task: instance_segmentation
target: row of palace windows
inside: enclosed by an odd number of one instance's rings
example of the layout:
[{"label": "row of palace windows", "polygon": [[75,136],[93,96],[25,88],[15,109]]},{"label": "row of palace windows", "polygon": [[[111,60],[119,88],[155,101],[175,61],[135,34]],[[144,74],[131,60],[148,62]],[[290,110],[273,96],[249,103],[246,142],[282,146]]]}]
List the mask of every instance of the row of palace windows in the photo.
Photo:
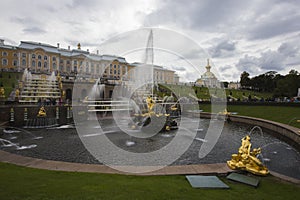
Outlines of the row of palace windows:
[{"label": "row of palace windows", "polygon": [[[90,70],[89,67],[86,67],[85,71],[87,72],[85,73],[94,73],[95,71],[94,67],[90,67],[92,68]],[[2,59],[2,65],[7,67],[8,63],[7,59]],[[111,74],[117,75],[116,74],[120,75],[120,69],[118,70],[113,70],[114,73],[113,74],[111,69]],[[38,61],[37,63],[37,67],[40,68],[42,67],[42,62]],[[36,61],[33,60],[31,64],[32,67],[36,67]],[[67,66],[66,69],[67,72],[71,72],[71,67],[69,66]],[[57,68],[57,67],[56,63],[53,63],[53,70],[56,70]],[[25,66],[26,66],[26,60],[23,59],[22,61],[22,65]],[[14,60],[13,63],[14,66],[17,66],[18,63],[17,60]],[[43,67],[46,68],[48,67],[48,63],[46,62],[44,62]],[[60,71],[64,71],[64,68],[61,64],[59,67]],[[100,72],[100,68],[98,66],[96,69],[96,73],[98,73]],[[74,66],[74,71],[77,72],[77,66]],[[80,68],[80,72],[84,71],[82,70],[84,69]],[[106,69],[105,72],[106,74]]]},{"label": "row of palace windows", "polygon": [[[112,69],[112,64],[110,64],[110,74],[116,74],[120,75],[121,73],[121,69],[119,64],[118,66],[118,70],[115,64]],[[95,68],[93,62],[89,68],[89,64],[87,61],[87,65],[85,69],[86,73],[93,73],[95,72]],[[8,64],[8,60],[4,58],[3,60],[2,58],[2,66],[7,66]],[[99,73],[100,71],[100,66],[98,63],[96,66],[96,73]],[[18,66],[18,62],[17,60],[13,60],[13,66]],[[56,70],[57,68],[56,62],[52,64],[53,70]],[[31,66],[34,67],[36,66],[36,62],[34,59],[31,63]],[[38,67],[42,67],[42,62],[38,60],[37,65]],[[22,66],[26,66],[26,60],[24,59],[22,59]],[[48,63],[46,62],[43,63],[44,68],[46,68],[48,67]],[[60,70],[63,70],[64,68],[61,62],[60,66]],[[77,66],[74,66],[74,71],[77,71]],[[107,70],[105,69],[104,73],[107,73]],[[82,68],[80,68],[81,73],[82,72]],[[69,61],[67,61],[67,64],[69,64]],[[74,61],[74,63],[76,62],[77,64],[77,61]],[[69,66],[66,67],[69,68]],[[67,71],[69,71],[68,69]],[[81,63],[82,65],[82,62]]]},{"label": "row of palace windows", "polygon": [[[24,58],[26,58],[27,54],[25,53],[21,53],[21,57]],[[6,56],[9,54],[7,52],[3,51],[2,54],[2,56]],[[40,61],[42,59],[42,55],[38,55],[37,57]],[[17,53],[13,53],[14,58],[15,57],[18,57],[18,54]],[[32,59],[35,59],[36,57],[36,55],[34,54],[32,54]],[[48,60],[48,56],[44,56],[44,58],[43,56],[44,60]],[[56,61],[56,57],[52,57],[53,61]]]},{"label": "row of palace windows", "polygon": [[[110,68],[114,67],[112,68],[116,69],[116,68],[120,69],[120,65],[114,65],[110,64]],[[38,60],[42,60],[42,56],[40,55],[37,56]],[[2,56],[7,56],[7,52],[2,52]],[[26,58],[26,53],[22,53],[22,58]],[[32,54],[32,59],[36,59],[36,55],[34,54]],[[78,60],[74,60],[73,62],[75,66],[76,66],[78,62],[76,61]],[[70,65],[71,61],[69,60],[67,60],[66,63],[68,65]],[[44,56],[44,60],[48,60],[48,56]],[[55,56],[51,58],[53,59],[51,60],[56,61],[56,57]],[[26,65],[26,62],[25,64],[23,63],[27,61],[22,60],[22,61],[22,65]],[[80,62],[80,66],[82,66],[83,62],[81,60]],[[61,64],[65,61],[61,59],[60,62]],[[86,66],[89,66],[89,62],[86,62]],[[17,53],[14,53],[14,56],[17,57]],[[94,64],[94,63],[92,63],[91,65],[93,68]],[[99,67],[99,64],[97,64],[97,67]]]}]

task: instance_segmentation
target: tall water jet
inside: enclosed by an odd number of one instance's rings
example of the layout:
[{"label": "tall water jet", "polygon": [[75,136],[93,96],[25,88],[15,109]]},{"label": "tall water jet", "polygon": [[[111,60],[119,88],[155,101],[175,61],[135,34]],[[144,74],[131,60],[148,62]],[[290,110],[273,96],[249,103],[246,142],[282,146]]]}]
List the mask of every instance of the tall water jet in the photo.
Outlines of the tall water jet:
[{"label": "tall water jet", "polygon": [[56,76],[54,71],[52,71],[50,78],[49,76],[49,81],[53,82],[56,81]]},{"label": "tall water jet", "polygon": [[100,84],[100,78],[98,78],[93,86],[89,95],[88,96],[89,99],[94,100],[100,99],[104,99],[104,92],[105,86],[104,84]]}]

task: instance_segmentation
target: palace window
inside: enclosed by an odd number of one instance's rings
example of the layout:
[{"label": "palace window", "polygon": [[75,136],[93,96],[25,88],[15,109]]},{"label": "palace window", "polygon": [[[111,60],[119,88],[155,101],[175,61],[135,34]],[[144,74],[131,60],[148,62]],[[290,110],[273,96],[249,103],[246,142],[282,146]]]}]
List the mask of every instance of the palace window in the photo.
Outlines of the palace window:
[{"label": "palace window", "polygon": [[32,67],[35,67],[36,65],[36,63],[33,59],[32,63]]},{"label": "palace window", "polygon": [[116,68],[116,65],[114,65],[114,68]]},{"label": "palace window", "polygon": [[77,66],[74,66],[74,72],[77,72]]},{"label": "palace window", "polygon": [[7,56],[7,52],[2,52],[2,56]]},{"label": "palace window", "polygon": [[34,54],[32,54],[32,59],[35,59],[36,57],[36,55]]},{"label": "palace window", "polygon": [[22,66],[26,66],[26,60],[24,58],[22,61]]},{"label": "palace window", "polygon": [[100,71],[99,63],[98,65],[97,63],[96,69],[96,73],[99,73]]},{"label": "palace window", "polygon": [[56,63],[53,63],[52,66],[53,70],[56,70],[57,68]]},{"label": "palace window", "polygon": [[38,55],[38,59],[41,60],[42,58],[42,56],[40,55]]},{"label": "palace window", "polygon": [[64,62],[62,58],[60,61],[60,64],[63,64]]},{"label": "palace window", "polygon": [[3,66],[7,66],[8,62],[7,63],[7,59],[2,59],[2,64]]},{"label": "palace window", "polygon": [[47,68],[48,67],[47,62],[44,62],[44,68]]},{"label": "palace window", "polygon": [[49,58],[46,56],[44,56],[44,60],[47,60]]},{"label": "palace window", "polygon": [[114,70],[114,74],[116,74],[116,70]]},{"label": "palace window", "polygon": [[26,53],[22,53],[22,58],[26,58]]},{"label": "palace window", "polygon": [[62,73],[64,70],[64,69],[63,65],[60,65],[60,69],[59,69]]},{"label": "palace window", "polygon": [[17,60],[13,60],[13,66],[17,66],[18,65],[18,61]]},{"label": "palace window", "polygon": [[51,60],[56,61],[56,57],[55,56],[51,58],[53,59]]},{"label": "palace window", "polygon": [[42,64],[39,60],[38,65],[39,68],[40,66],[41,68]]},{"label": "palace window", "polygon": [[17,53],[14,53],[13,56],[16,57],[18,56]]},{"label": "palace window", "polygon": [[69,66],[67,66],[67,72],[71,72],[71,67]]},{"label": "palace window", "polygon": [[89,68],[90,67],[86,66],[86,73],[89,73]]},{"label": "palace window", "polygon": [[74,65],[77,65],[77,60],[74,60]]},{"label": "palace window", "polygon": [[67,62],[68,66],[70,63],[70,61],[68,59]]},{"label": "palace window", "polygon": [[94,73],[94,64],[92,62],[91,67],[91,73]]}]

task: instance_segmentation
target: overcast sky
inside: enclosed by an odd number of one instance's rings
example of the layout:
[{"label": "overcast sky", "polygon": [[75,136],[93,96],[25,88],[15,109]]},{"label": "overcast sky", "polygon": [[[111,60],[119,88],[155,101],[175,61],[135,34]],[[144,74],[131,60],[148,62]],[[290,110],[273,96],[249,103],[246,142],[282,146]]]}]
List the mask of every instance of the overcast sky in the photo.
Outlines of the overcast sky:
[{"label": "overcast sky", "polygon": [[[252,76],[270,71],[276,71],[282,74],[286,74],[292,69],[300,70],[300,0],[254,0],[250,1],[230,0],[143,0],[119,0],[115,1],[101,0],[51,0],[47,1],[37,0],[0,0],[1,9],[0,16],[0,37],[8,44],[18,45],[22,41],[35,41],[55,45],[59,42],[64,49],[69,45],[74,49],[79,41],[83,49],[97,50],[101,43],[118,34],[144,27],[158,27],[173,30],[186,36],[193,40],[208,53],[213,65],[212,71],[216,73],[220,80],[237,81],[243,71],[247,71]],[[189,73],[184,73],[185,67],[183,63],[182,66],[172,66],[176,69],[184,76],[189,76]],[[188,57],[193,58],[202,57],[198,55],[199,51],[190,51]],[[205,70],[203,66],[199,66],[201,73]],[[100,49],[100,53],[107,53],[104,49]]]}]

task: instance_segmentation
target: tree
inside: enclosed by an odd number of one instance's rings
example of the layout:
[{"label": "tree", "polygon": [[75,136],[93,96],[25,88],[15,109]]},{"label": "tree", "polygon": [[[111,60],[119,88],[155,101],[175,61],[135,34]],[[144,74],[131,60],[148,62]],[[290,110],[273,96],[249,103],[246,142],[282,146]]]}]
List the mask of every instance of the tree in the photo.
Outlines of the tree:
[{"label": "tree", "polygon": [[277,97],[293,97],[297,95],[298,88],[300,88],[300,74],[295,70],[291,70],[286,76],[276,77],[277,82],[276,83],[276,88],[274,92],[274,96]]},{"label": "tree", "polygon": [[240,79],[240,83],[243,88],[245,88],[250,86],[250,82],[249,73],[245,71],[241,74]]}]

